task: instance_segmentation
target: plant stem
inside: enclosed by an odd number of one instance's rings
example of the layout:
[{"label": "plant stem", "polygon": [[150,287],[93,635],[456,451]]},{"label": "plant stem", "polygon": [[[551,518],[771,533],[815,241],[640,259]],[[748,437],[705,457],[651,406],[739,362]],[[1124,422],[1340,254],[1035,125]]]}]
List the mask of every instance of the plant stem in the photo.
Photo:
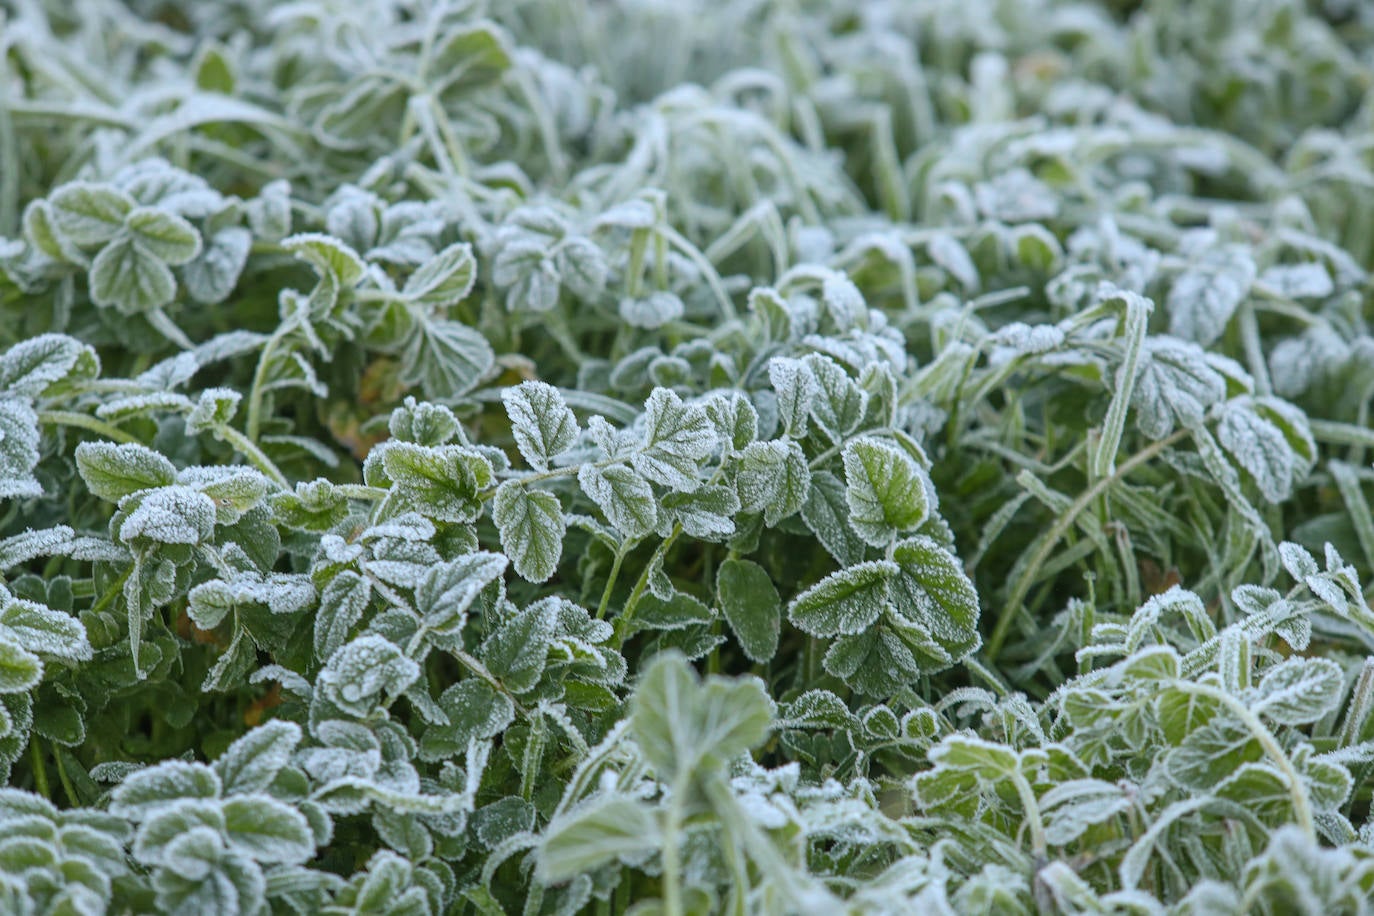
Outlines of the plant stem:
[{"label": "plant stem", "polygon": [[107,422],[85,414],[62,410],[53,410],[39,412],[39,421],[46,424],[67,426],[84,429],[98,434],[113,441],[128,444],[141,444],[141,439],[122,430]]},{"label": "plant stem", "polygon": [[38,792],[43,798],[51,800],[51,794],[49,780],[39,742],[35,737],[30,743],[30,751],[35,787]]},{"label": "plant stem", "polygon": [[255,443],[250,437],[227,425],[215,427],[215,436],[241,453],[263,473],[284,489],[290,489],[290,484],[287,478]]}]

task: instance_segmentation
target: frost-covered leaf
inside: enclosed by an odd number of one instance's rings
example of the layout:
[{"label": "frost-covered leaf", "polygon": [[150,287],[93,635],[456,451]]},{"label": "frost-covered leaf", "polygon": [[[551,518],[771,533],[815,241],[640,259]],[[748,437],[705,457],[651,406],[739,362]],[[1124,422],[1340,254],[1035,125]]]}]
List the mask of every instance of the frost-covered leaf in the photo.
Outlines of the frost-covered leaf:
[{"label": "frost-covered leaf", "polygon": [[64,184],[48,198],[53,222],[58,231],[79,246],[88,247],[104,243],[114,238],[124,226],[125,219],[136,203],[128,195],[109,185],[78,181]]},{"label": "frost-covered leaf", "polygon": [[138,207],[131,211],[125,219],[125,228],[142,248],[164,263],[171,265],[182,265],[201,252],[201,237],[190,223],[180,216],[162,210],[146,207]]},{"label": "frost-covered leaf", "polygon": [[555,495],[523,485],[517,481],[508,481],[498,488],[493,504],[492,518],[499,530],[502,548],[512,559],[517,573],[531,582],[545,582],[556,571],[561,555],[566,526],[562,505]]},{"label": "frost-covered leaf", "polygon": [[771,579],[761,567],[747,559],[727,559],[717,570],[716,582],[717,594],[721,610],[747,657],[757,663],[765,663],[775,655],[778,645],[781,615],[781,600]]},{"label": "frost-covered leaf", "polygon": [[242,227],[227,227],[214,234],[198,255],[183,266],[182,275],[189,295],[198,302],[208,304],[223,302],[232,293],[242,274],[248,258],[253,239],[252,233]]},{"label": "frost-covered leaf", "polygon": [[762,741],[769,733],[774,707],[760,681],[750,678],[728,679],[712,676],[701,682],[681,653],[671,652],[658,655],[648,665],[630,701],[630,729],[645,757],[665,781],[705,768],[718,768]]},{"label": "frost-covered leaf", "polygon": [[175,466],[164,456],[144,446],[129,443],[85,442],[77,446],[75,453],[78,471],[93,495],[111,502],[117,502],[127,495],[142,491],[171,485],[176,482],[177,472]]},{"label": "frost-covered leaf", "polygon": [[900,570],[892,581],[892,602],[898,612],[921,626],[931,638],[958,660],[979,647],[979,603],[977,592],[956,557],[931,538],[918,536],[898,543],[891,556]]},{"label": "frost-covered leaf", "polygon": [[817,379],[804,360],[777,357],[769,362],[768,370],[770,380],[777,397],[779,416],[783,432],[792,437],[799,438],[806,436],[808,419],[815,399],[820,390]]},{"label": "frost-covered leaf", "polygon": [[491,673],[500,679],[507,688],[517,693],[526,692],[537,683],[545,667],[549,650],[558,622],[558,604],[556,600],[543,600],[519,611],[500,624],[481,646],[481,656]]},{"label": "frost-covered leaf", "polygon": [[583,491],[605,514],[610,523],[628,538],[641,537],[654,529],[657,516],[657,510],[652,489],[648,481],[633,469],[623,464],[614,464],[604,468],[586,464],[579,470],[578,481]]},{"label": "frost-covered leaf", "polygon": [[580,431],[576,418],[557,389],[542,382],[526,381],[515,387],[504,389],[501,396],[510,421],[517,447],[530,466],[539,471],[547,470],[551,459],[566,451],[573,445]]},{"label": "frost-covered leaf", "polygon": [[230,795],[265,791],[289,761],[302,736],[300,727],[289,721],[277,720],[253,729],[230,745],[214,762],[213,767],[220,779],[224,793]]},{"label": "frost-covered leaf", "polygon": [[333,654],[317,679],[317,688],[334,703],[346,712],[361,717],[369,715],[385,696],[400,695],[421,674],[418,665],[402,653],[399,647],[377,635],[366,634],[355,639]]},{"label": "frost-covered leaf", "polygon": [[1302,725],[1318,720],[1341,700],[1344,679],[1341,667],[1333,660],[1318,658],[1290,658],[1267,671],[1255,689],[1250,705],[1255,712],[1277,722],[1288,725]]},{"label": "frost-covered leaf", "polygon": [[77,371],[84,375],[94,375],[100,366],[93,349],[73,337],[57,334],[42,334],[17,343],[0,355],[0,393],[19,398],[33,398],[42,395],[46,389]]},{"label": "frost-covered leaf", "polygon": [[495,356],[490,344],[476,329],[452,320],[419,321],[404,352],[402,379],[407,383],[420,385],[426,396],[438,400],[457,398],[472,389],[493,368]]},{"label": "frost-covered leaf", "polygon": [[835,572],[793,599],[788,608],[788,618],[798,628],[813,636],[853,635],[865,631],[879,618],[888,601],[892,579],[901,571],[897,564],[887,561],[869,561]]},{"label": "frost-covered leaf", "polygon": [[563,881],[613,862],[638,863],[659,845],[659,825],[651,809],[633,797],[618,793],[601,796],[556,817],[545,830],[539,850],[538,867],[541,878],[549,883]]},{"label": "frost-covered leaf", "polygon": [[280,801],[264,795],[239,795],[227,799],[222,806],[225,831],[229,846],[236,851],[256,861],[268,863],[301,864],[314,855],[313,835],[303,814]]},{"label": "frost-covered leaf", "polygon": [[153,490],[138,498],[137,507],[130,512],[119,527],[118,535],[121,541],[128,543],[144,540],[165,544],[198,544],[209,540],[216,522],[216,505],[210,497],[200,491],[184,485],[172,485]]},{"label": "frost-covered leaf", "polygon": [[402,292],[410,301],[423,306],[445,308],[461,301],[470,293],[476,278],[476,264],[470,244],[460,243],[447,247],[421,265],[408,279]]},{"label": "frost-covered leaf", "polygon": [[929,511],[923,473],[911,457],[895,445],[870,437],[861,437],[847,442],[843,454],[846,482],[845,493],[850,512],[849,521],[858,535],[873,546],[885,546],[901,533],[918,528],[926,519]]},{"label": "frost-covered leaf", "polygon": [[134,820],[143,820],[158,810],[184,799],[215,799],[221,794],[221,784],[219,778],[211,768],[202,764],[173,760],[140,770],[126,777],[111,793],[109,808],[111,813]]},{"label": "frost-covered leaf", "polygon": [[430,630],[443,634],[457,633],[464,626],[467,611],[482,589],[502,576],[509,562],[505,556],[486,552],[476,552],[433,567],[416,590],[416,606],[423,622]]},{"label": "frost-covered leaf", "polygon": [[91,296],[97,305],[115,308],[127,314],[140,314],[171,304],[176,292],[176,282],[171,270],[154,252],[132,235],[125,235],[104,247],[94,259],[90,275]]},{"label": "frost-covered leaf", "polygon": [[1172,335],[1206,346],[1215,341],[1222,333],[1256,278],[1257,269],[1252,253],[1245,247],[1237,244],[1204,249],[1172,283],[1166,302],[1170,318],[1169,330]]},{"label": "frost-covered leaf", "polygon": [[42,489],[33,473],[39,461],[39,445],[38,416],[27,400],[10,397],[0,397],[0,499],[28,498],[41,495]]},{"label": "frost-covered leaf", "polygon": [[656,388],[646,402],[644,418],[645,429],[642,449],[633,455],[631,461],[636,470],[650,480],[678,490],[691,491],[697,487],[698,463],[712,452],[717,443],[713,427],[701,406],[684,404],[677,394],[666,388]]},{"label": "frost-covered leaf", "polygon": [[785,440],[750,443],[739,455],[736,486],[742,511],[763,513],[767,523],[772,526],[801,509],[809,496],[811,475],[804,453],[794,441]]}]

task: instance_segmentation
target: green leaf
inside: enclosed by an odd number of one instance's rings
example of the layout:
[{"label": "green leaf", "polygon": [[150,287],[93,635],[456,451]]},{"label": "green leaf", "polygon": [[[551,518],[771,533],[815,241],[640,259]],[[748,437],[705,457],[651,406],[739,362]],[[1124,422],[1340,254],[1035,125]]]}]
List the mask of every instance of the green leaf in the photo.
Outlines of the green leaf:
[{"label": "green leaf", "polygon": [[719,604],[724,615],[747,657],[755,663],[766,663],[776,654],[780,632],[781,600],[771,579],[763,568],[749,560],[727,558],[717,570],[716,585]]},{"label": "green leaf", "polygon": [[636,540],[654,530],[657,517],[657,509],[653,492],[649,482],[633,469],[623,464],[615,464],[602,468],[586,463],[578,472],[578,481],[584,493],[605,513],[607,520],[627,538]]},{"label": "green leaf", "polygon": [[0,356],[0,393],[19,398],[35,398],[41,396],[45,391],[71,374],[84,368],[81,375],[94,376],[98,370],[99,364],[93,349],[75,338],[57,334],[42,334],[16,344]]},{"label": "green leaf", "polygon": [[403,354],[401,379],[408,384],[419,384],[426,397],[441,400],[457,398],[469,391],[490,372],[495,362],[495,354],[484,336],[475,329],[459,322],[447,320],[428,320],[417,323]]},{"label": "green leaf", "polygon": [[95,257],[90,274],[90,289],[92,298],[98,306],[113,307],[127,314],[136,314],[151,311],[172,303],[176,290],[176,283],[170,268],[149,249],[130,235],[121,237],[104,247]]},{"label": "green leaf", "polygon": [[117,536],[124,544],[143,540],[164,544],[180,544],[193,545],[207,542],[212,535],[216,521],[216,505],[210,497],[188,486],[175,485],[148,491],[135,497],[136,502],[120,525]]},{"label": "green leaf", "polygon": [[130,774],[111,793],[109,807],[110,813],[133,820],[143,820],[156,811],[184,799],[213,799],[219,797],[221,790],[219,778],[211,768],[202,764],[175,760],[169,760]]},{"label": "green leaf", "polygon": [[200,253],[202,244],[200,235],[188,221],[181,217],[162,210],[146,207],[138,207],[129,213],[125,222],[126,229],[144,249],[166,264],[179,265],[190,261]]},{"label": "green leaf", "polygon": [[552,458],[564,452],[573,445],[580,431],[576,418],[557,389],[542,382],[526,381],[515,387],[503,389],[501,396],[511,425],[517,448],[533,469],[546,472]]},{"label": "green leaf", "polygon": [[762,742],[770,730],[774,707],[760,681],[752,678],[725,679],[714,675],[701,682],[682,654],[674,651],[657,655],[648,664],[630,701],[630,730],[644,755],[663,781],[670,782],[702,770],[716,770]]},{"label": "green leaf", "polygon": [[924,474],[906,452],[887,442],[869,437],[862,437],[849,441],[842,452],[846,481],[846,498],[850,511],[850,522],[857,534],[870,545],[885,547],[900,533],[918,528],[929,515]]},{"label": "green leaf", "polygon": [[698,463],[712,452],[717,444],[717,437],[705,410],[697,405],[685,405],[677,394],[667,388],[656,388],[645,403],[643,448],[632,456],[632,464],[642,475],[652,481],[678,490],[691,491],[698,487]]},{"label": "green leaf", "polygon": [[824,670],[842,680],[856,691],[873,696],[889,696],[900,690],[912,687],[923,672],[913,653],[889,627],[879,625],[857,635],[840,637],[831,645],[823,659]]},{"label": "green leaf", "polygon": [[539,583],[546,581],[554,574],[561,558],[566,525],[561,503],[555,495],[529,487],[516,480],[504,482],[498,489],[493,502],[492,517],[498,529],[502,548],[513,560],[516,572],[528,581]]},{"label": "green leaf", "polygon": [[44,667],[40,658],[9,639],[0,636],[0,694],[26,692],[42,681]]},{"label": "green leaf", "polygon": [[225,801],[222,808],[225,830],[231,848],[256,861],[267,863],[300,864],[310,859],[314,854],[315,846],[309,824],[300,812],[278,800],[263,795],[236,796]]},{"label": "green leaf", "polygon": [[813,636],[852,635],[862,633],[878,620],[887,604],[892,580],[900,570],[897,564],[887,561],[871,561],[837,571],[793,599],[788,608],[788,618],[798,628]]},{"label": "green leaf", "polygon": [[364,261],[355,251],[339,239],[319,233],[302,233],[283,239],[280,244],[284,250],[309,263],[322,277],[331,277],[340,288],[347,288],[356,285],[362,278],[366,270]]},{"label": "green leaf", "polygon": [[900,569],[892,582],[892,602],[904,617],[915,622],[957,661],[976,650],[981,642],[978,630],[979,602],[977,593],[957,558],[930,537],[918,536],[897,543],[891,557]]},{"label": "green leaf", "polygon": [[449,522],[468,522],[476,519],[481,511],[480,491],[489,486],[494,478],[493,468],[485,457],[459,446],[425,447],[403,442],[389,443],[382,457],[382,467],[394,483],[393,490],[409,508],[427,517]]},{"label": "green leaf", "polygon": [[212,765],[220,779],[224,793],[231,795],[264,791],[270,786],[277,775],[288,763],[302,737],[301,728],[290,721],[277,720],[253,729],[232,743]]},{"label": "green leaf", "polygon": [[432,725],[426,729],[419,746],[422,759],[433,761],[448,759],[465,754],[471,741],[495,738],[514,722],[515,708],[510,698],[475,676],[462,681],[446,689],[438,698],[438,704],[449,720],[447,725]]},{"label": "green leaf", "polygon": [[673,492],[665,494],[660,503],[665,511],[665,521],[677,521],[688,535],[703,540],[723,541],[737,530],[733,517],[740,509],[738,497],[733,489],[722,485],[703,485],[691,493]]},{"label": "green leaf", "polygon": [[810,494],[811,473],[804,453],[796,442],[787,439],[751,443],[739,455],[736,476],[736,487],[742,511],[763,513],[766,522],[770,527],[800,510]]},{"label": "green leaf", "polygon": [[86,247],[102,244],[114,238],[123,228],[126,217],[136,204],[126,193],[107,185],[79,181],[65,184],[51,194],[49,204],[53,223],[61,234],[79,246]]},{"label": "green leaf", "polygon": [[510,690],[518,694],[528,691],[537,684],[544,670],[558,620],[556,600],[540,601],[513,615],[501,624],[481,646],[480,655],[490,671]]},{"label": "green leaf", "polygon": [[1267,671],[1255,690],[1249,704],[1253,711],[1275,722],[1293,726],[1307,724],[1318,720],[1338,704],[1343,694],[1344,678],[1341,666],[1331,659],[1294,657],[1287,659]]},{"label": "green leaf", "polygon": [[545,883],[562,882],[614,862],[637,865],[653,853],[661,842],[658,820],[644,803],[628,795],[616,793],[597,797],[555,817],[543,831],[538,856],[538,874]]},{"label": "green leaf", "polygon": [[1062,846],[1075,841],[1091,826],[1105,822],[1117,815],[1128,811],[1132,806],[1131,792],[1122,786],[1096,779],[1075,779],[1057,784],[1040,798],[1040,805],[1045,821],[1045,838],[1051,845]]},{"label": "green leaf", "polygon": [[415,592],[417,610],[425,626],[434,632],[446,635],[457,634],[465,625],[467,610],[482,590],[502,576],[508,564],[507,558],[499,554],[478,551],[435,566],[427,574]]},{"label": "green leaf", "polygon": [[809,354],[805,359],[805,364],[816,382],[816,392],[812,400],[810,410],[811,416],[833,441],[837,442],[857,429],[862,422],[868,403],[868,395],[845,371],[838,363],[828,357],[817,354]]},{"label": "green leaf", "polygon": [[4,588],[0,585],[0,640],[9,641],[30,652],[71,661],[83,661],[92,658],[93,653],[85,628],[78,619],[64,612],[51,609],[34,601],[12,598]]},{"label": "green leaf", "polygon": [[833,474],[827,471],[819,471],[811,473],[811,485],[808,497],[801,509],[802,519],[821,544],[842,566],[852,565],[863,561],[867,545],[854,531],[848,521],[849,511],[845,493],[845,485]]},{"label": "green leaf", "polygon": [[84,442],[77,446],[75,454],[78,471],[92,494],[107,501],[116,502],[133,493],[170,485],[176,482],[177,472],[175,466],[162,455],[144,446],[132,443]]},{"label": "green leaf", "polygon": [[316,657],[326,661],[347,642],[351,631],[361,619],[371,599],[372,591],[370,583],[359,574],[351,570],[343,570],[331,580],[322,593],[314,621],[314,648]]},{"label": "green leaf", "polygon": [[28,498],[42,495],[42,489],[33,473],[39,461],[39,443],[38,416],[28,401],[11,397],[0,397],[0,499]]},{"label": "green leaf", "polygon": [[449,246],[421,265],[408,279],[402,291],[403,295],[415,304],[435,308],[446,308],[465,299],[471,291],[476,277],[476,263],[470,244],[458,243]]}]

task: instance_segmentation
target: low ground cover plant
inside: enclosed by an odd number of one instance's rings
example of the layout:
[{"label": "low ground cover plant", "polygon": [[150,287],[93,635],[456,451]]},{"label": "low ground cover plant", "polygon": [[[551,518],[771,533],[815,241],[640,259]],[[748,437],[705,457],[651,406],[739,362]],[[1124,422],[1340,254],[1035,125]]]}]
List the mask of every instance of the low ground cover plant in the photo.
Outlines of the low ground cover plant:
[{"label": "low ground cover plant", "polygon": [[0,730],[0,912],[17,914],[906,913],[1356,914],[1374,909],[1374,648],[1370,284],[1374,245],[1374,12],[1350,0],[957,0],[616,0],[9,1],[0,6]]}]

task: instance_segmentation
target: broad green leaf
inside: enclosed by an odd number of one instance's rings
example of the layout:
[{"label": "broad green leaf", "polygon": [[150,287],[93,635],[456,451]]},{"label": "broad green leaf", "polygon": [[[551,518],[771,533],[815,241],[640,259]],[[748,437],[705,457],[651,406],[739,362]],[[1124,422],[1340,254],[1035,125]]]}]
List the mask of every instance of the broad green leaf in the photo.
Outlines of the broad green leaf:
[{"label": "broad green leaf", "polygon": [[482,589],[502,576],[508,564],[507,558],[499,554],[478,551],[433,567],[416,590],[416,607],[425,626],[437,633],[448,635],[457,633],[465,624],[467,611]]},{"label": "broad green leaf", "polygon": [[842,565],[852,565],[862,561],[866,551],[866,544],[854,531],[848,521],[849,513],[844,484],[833,474],[826,470],[811,473],[810,493],[801,510],[802,520],[834,559]]},{"label": "broad green leaf", "polygon": [[94,350],[75,338],[57,334],[42,334],[16,344],[0,356],[0,393],[19,398],[37,398],[50,387],[76,371],[83,375],[94,375],[99,366]]},{"label": "broad green leaf", "polygon": [[874,438],[862,437],[846,443],[843,453],[846,482],[846,498],[850,511],[850,523],[861,538],[873,546],[884,547],[901,533],[918,528],[928,517],[929,509],[923,473],[909,455],[894,445]]},{"label": "broad green leaf", "polygon": [[780,630],[781,601],[773,582],[763,568],[749,560],[727,559],[717,570],[716,585],[719,604],[724,615],[747,657],[757,663],[764,663],[772,659],[777,650]]},{"label": "broad green leaf", "polygon": [[42,680],[44,668],[43,663],[39,657],[7,638],[0,632],[0,694],[24,692],[35,686]]},{"label": "broad green leaf", "polygon": [[556,600],[538,602],[514,614],[499,625],[481,646],[480,655],[489,670],[510,690],[518,694],[530,691],[538,682],[546,665],[550,645],[553,639],[558,620]]},{"label": "broad green leaf", "polygon": [[727,679],[712,675],[702,682],[680,652],[661,653],[648,664],[630,701],[630,730],[644,755],[662,779],[671,782],[704,770],[716,770],[763,741],[770,730],[774,706],[759,680],[750,678]]},{"label": "broad green leaf", "polygon": [[704,409],[696,405],[687,405],[670,389],[656,387],[645,404],[643,448],[632,456],[632,463],[637,471],[649,480],[678,490],[691,491],[698,486],[698,464],[717,446],[717,437]]},{"label": "broad green leaf", "polygon": [[417,304],[429,307],[446,308],[465,299],[471,291],[476,277],[476,262],[470,245],[463,242],[449,246],[421,265],[408,279],[402,291],[406,298]]},{"label": "broad green leaf", "polygon": [[126,217],[135,206],[134,201],[126,194],[111,186],[82,181],[64,184],[48,198],[53,223],[61,234],[79,246],[88,247],[108,242],[120,232],[124,225]]},{"label": "broad green leaf", "polygon": [[116,815],[134,820],[145,819],[159,809],[183,799],[212,799],[220,796],[221,786],[219,778],[210,767],[198,763],[170,760],[128,775],[113,791],[110,797],[109,810]]},{"label": "broad green leaf", "polygon": [[917,536],[898,543],[891,554],[900,571],[892,580],[892,601],[899,614],[916,622],[954,658],[960,659],[977,649],[981,641],[978,630],[979,602],[977,593],[957,558],[930,537]]},{"label": "broad green leaf", "polygon": [[888,602],[892,580],[900,572],[900,566],[889,561],[870,561],[835,572],[793,599],[788,608],[788,618],[798,628],[813,636],[853,635],[864,632],[879,618]]},{"label": "broad green leaf", "polygon": [[98,306],[115,308],[127,314],[137,314],[151,311],[170,304],[175,296],[176,282],[170,268],[150,249],[131,235],[119,238],[104,247],[93,260],[90,276],[91,297]]},{"label": "broad green leaf", "polygon": [[742,511],[763,513],[766,523],[771,526],[800,510],[809,496],[811,475],[805,455],[795,442],[783,440],[750,443],[739,455],[736,476],[736,487]]},{"label": "broad green leaf", "polygon": [[349,632],[359,623],[371,599],[372,591],[370,583],[359,574],[351,570],[343,570],[331,580],[322,592],[314,623],[314,648],[316,657],[326,661],[348,641]]},{"label": "broad green leaf", "polygon": [[449,320],[425,320],[417,323],[403,354],[402,380],[409,384],[419,384],[427,397],[438,400],[453,399],[465,394],[487,375],[494,365],[495,357],[492,347],[479,331],[460,322]]},{"label": "broad green leaf", "polygon": [[420,743],[420,756],[430,761],[449,759],[466,753],[470,741],[494,738],[514,722],[515,708],[510,698],[479,678],[471,677],[446,689],[438,698],[438,705],[450,721],[445,725],[432,725],[426,729]]},{"label": "broad green leaf", "polygon": [[587,463],[579,470],[578,481],[584,493],[605,513],[607,520],[627,538],[639,538],[655,529],[657,510],[653,491],[648,481],[633,469],[623,464],[613,464],[603,469]]},{"label": "broad green leaf", "polygon": [[42,495],[42,489],[33,473],[39,461],[39,444],[38,415],[27,400],[11,397],[0,397],[0,499],[30,498]]},{"label": "broad green leaf", "polygon": [[222,806],[225,830],[230,847],[256,861],[267,863],[300,864],[311,858],[314,853],[313,835],[305,818],[300,812],[280,801],[264,795],[243,795],[227,799]]},{"label": "broad green leaf", "polygon": [[1290,658],[1268,670],[1256,688],[1249,704],[1253,711],[1273,721],[1287,725],[1304,725],[1318,720],[1339,703],[1343,692],[1344,678],[1341,666],[1332,660],[1320,658]]},{"label": "broad green leaf", "polygon": [[232,743],[214,762],[213,767],[220,779],[224,793],[230,795],[265,791],[289,761],[302,736],[299,726],[289,721],[277,720],[253,729]]},{"label": "broad green leaf", "polygon": [[485,457],[459,446],[424,447],[408,443],[394,442],[389,444],[382,457],[382,466],[394,484],[394,490],[409,508],[427,517],[449,522],[466,522],[474,520],[481,511],[480,491],[490,485],[494,476],[491,464]]},{"label": "broad green leaf", "polygon": [[576,418],[557,389],[542,382],[528,381],[502,391],[501,396],[509,418],[517,447],[530,466],[539,471],[547,470],[551,459],[564,452],[572,446],[580,431]]},{"label": "broad green leaf", "polygon": [[543,831],[538,860],[539,875],[549,883],[564,881],[617,861],[637,865],[656,849],[660,841],[658,820],[643,802],[624,794],[609,794],[594,799],[555,817]]},{"label": "broad green leaf", "polygon": [[320,233],[301,233],[282,240],[280,244],[284,250],[311,264],[321,276],[332,277],[339,287],[346,288],[351,287],[361,280],[366,268],[363,260],[354,250],[340,240]]},{"label": "broad green leaf", "polygon": [[84,442],[77,446],[75,453],[78,471],[92,494],[107,501],[115,502],[132,493],[171,485],[176,482],[177,472],[175,466],[162,455],[146,447],[132,443]]},{"label": "broad green leaf", "polygon": [[162,210],[146,207],[138,207],[128,214],[125,221],[125,228],[141,246],[159,260],[170,265],[181,265],[191,260],[200,253],[202,245],[200,235],[190,223],[182,217]]},{"label": "broad green leaf", "polygon": [[547,581],[555,572],[562,555],[563,539],[566,532],[566,523],[561,503],[556,496],[512,480],[504,483],[498,488],[493,502],[492,517],[498,529],[502,548],[512,559],[516,572],[528,581],[537,583]]}]

